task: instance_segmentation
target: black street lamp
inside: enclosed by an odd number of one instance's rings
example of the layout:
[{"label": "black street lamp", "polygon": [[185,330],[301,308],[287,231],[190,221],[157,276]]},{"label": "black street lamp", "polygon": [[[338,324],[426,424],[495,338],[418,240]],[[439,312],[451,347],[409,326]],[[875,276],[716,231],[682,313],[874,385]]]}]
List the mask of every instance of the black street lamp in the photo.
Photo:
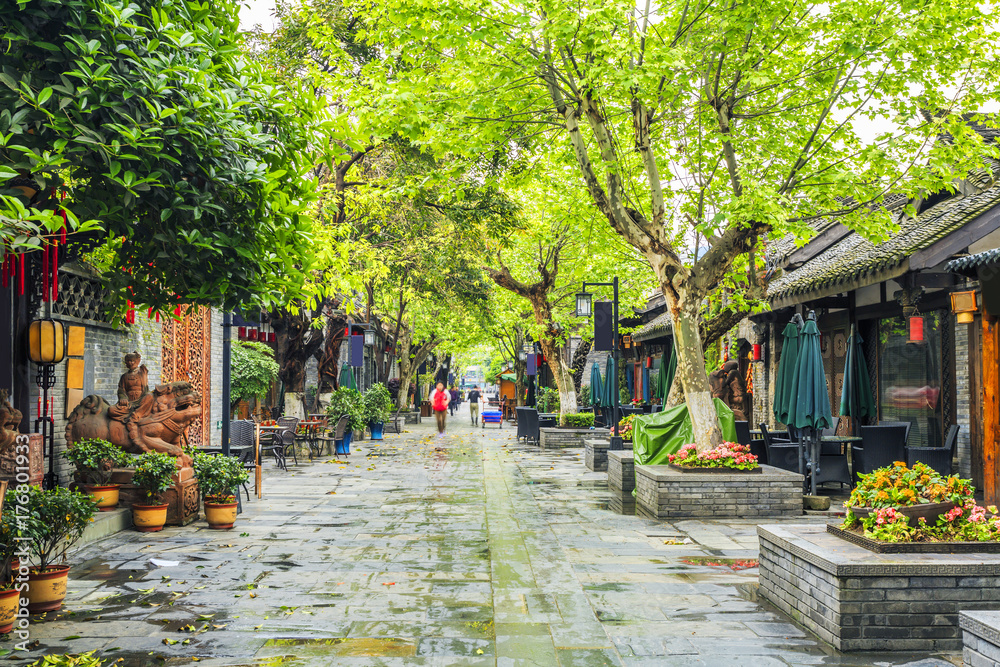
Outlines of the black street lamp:
[{"label": "black street lamp", "polygon": [[[612,405],[613,435],[610,441],[609,450],[619,451],[624,449],[619,427],[620,415],[620,401],[618,381],[619,355],[618,327],[619,313],[619,281],[616,275],[611,282],[583,282],[582,291],[576,294],[576,315],[580,317],[590,317],[593,313],[593,306],[592,295],[586,291],[589,286],[608,286],[613,287],[612,315],[613,327],[611,346],[613,364],[612,377],[605,380],[612,383]],[[595,318],[595,341],[597,338],[596,327],[598,323]]]}]

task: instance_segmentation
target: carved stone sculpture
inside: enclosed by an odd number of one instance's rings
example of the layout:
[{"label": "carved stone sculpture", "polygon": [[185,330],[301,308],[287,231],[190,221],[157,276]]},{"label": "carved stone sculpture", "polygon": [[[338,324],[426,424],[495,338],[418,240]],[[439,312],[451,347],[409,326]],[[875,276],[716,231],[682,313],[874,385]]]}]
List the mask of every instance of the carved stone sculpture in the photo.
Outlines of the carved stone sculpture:
[{"label": "carved stone sculpture", "polygon": [[746,409],[745,402],[746,390],[743,378],[740,375],[737,361],[729,361],[719,369],[710,374],[709,380],[712,397],[721,399],[733,412],[736,421],[746,421]]},{"label": "carved stone sculpture", "polygon": [[0,390],[0,454],[5,453],[9,448],[13,446],[19,433],[19,429],[22,418],[22,413],[16,409],[9,403],[7,390]]},{"label": "carved stone sculpture", "polygon": [[[66,439],[68,446],[81,439],[100,438],[107,440],[129,452],[140,453],[151,451],[165,452],[179,458],[182,467],[190,465],[190,457],[184,454],[181,447],[187,427],[202,414],[201,397],[190,382],[173,382],[156,387],[152,393],[147,393],[140,398],[127,414],[115,416],[110,405],[98,395],[87,396],[71,413],[66,430]],[[122,407],[121,403],[114,408]]]},{"label": "carved stone sculpture", "polygon": [[137,352],[125,354],[124,361],[128,370],[120,377],[118,388],[118,404],[109,409],[109,415],[112,419],[126,423],[140,404],[142,399],[149,393],[148,378],[148,370],[146,366],[141,364],[141,355]]}]

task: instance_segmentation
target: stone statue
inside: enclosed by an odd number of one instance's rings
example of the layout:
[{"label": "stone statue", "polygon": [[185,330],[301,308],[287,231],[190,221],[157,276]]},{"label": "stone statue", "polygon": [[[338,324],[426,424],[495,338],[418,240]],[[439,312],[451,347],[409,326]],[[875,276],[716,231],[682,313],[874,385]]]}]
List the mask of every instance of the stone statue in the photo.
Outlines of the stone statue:
[{"label": "stone statue", "polygon": [[743,378],[740,375],[737,361],[728,361],[719,369],[710,374],[709,381],[712,397],[720,399],[732,410],[736,421],[746,421],[746,409],[745,402],[746,390]]},{"label": "stone statue", "polygon": [[139,406],[142,399],[149,393],[148,378],[148,370],[146,366],[141,364],[141,356],[137,351],[125,355],[124,360],[127,370],[120,378],[118,386],[118,404],[109,409],[109,416],[116,421],[127,423],[132,414]]},{"label": "stone statue", "polygon": [[[125,415],[121,416],[122,402],[113,407],[98,395],[89,395],[71,412],[66,429],[66,441],[69,446],[80,439],[99,438],[107,440],[132,453],[155,451],[165,452],[179,458],[182,467],[191,465],[190,458],[180,449],[187,427],[202,414],[201,397],[191,383],[182,381],[161,385],[141,396]],[[139,390],[133,382],[125,382],[126,372],[119,389],[125,384],[126,401]],[[120,415],[114,416],[113,411]]]},{"label": "stone statue", "polygon": [[8,394],[7,390],[0,390],[0,454],[7,452],[9,448],[13,446],[19,433],[20,423],[22,419],[22,413],[13,407],[8,400]]}]

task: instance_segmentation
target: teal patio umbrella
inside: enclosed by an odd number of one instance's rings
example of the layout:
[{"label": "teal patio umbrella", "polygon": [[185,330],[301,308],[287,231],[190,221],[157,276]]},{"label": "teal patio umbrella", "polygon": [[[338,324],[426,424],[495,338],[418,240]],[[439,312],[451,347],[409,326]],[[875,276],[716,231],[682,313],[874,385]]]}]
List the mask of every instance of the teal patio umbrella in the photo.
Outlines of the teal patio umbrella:
[{"label": "teal patio umbrella", "polygon": [[589,394],[591,405],[596,408],[602,406],[603,396],[603,385],[600,370],[598,364],[593,362],[590,381]]},{"label": "teal patio umbrella", "polygon": [[794,394],[792,392],[792,385],[800,347],[801,318],[797,313],[782,331],[783,343],[775,384],[773,410],[776,420],[783,424],[790,424],[789,413]]},{"label": "teal patio umbrella", "polygon": [[676,373],[677,363],[676,349],[671,348],[669,355],[669,360],[661,359],[661,365],[657,380],[655,394],[665,404],[671,388]]},{"label": "teal patio umbrella", "polygon": [[860,424],[860,418],[876,416],[876,408],[871,388],[867,365],[862,346],[862,340],[857,331],[857,325],[854,323],[848,343],[845,371],[840,406],[840,416],[851,416],[854,426]]},{"label": "teal patio umbrella", "polygon": [[604,383],[602,387],[604,391],[604,401],[602,405],[607,408],[612,407],[614,402],[614,392],[618,390],[617,372],[614,366],[614,362],[613,357],[609,354],[607,358],[604,377]]},{"label": "teal patio umbrella", "polygon": [[800,473],[804,468],[802,461],[805,446],[809,446],[809,460],[812,468],[811,483],[811,494],[816,495],[816,480],[819,473],[819,431],[832,426],[833,422],[824,366],[820,346],[820,333],[815,321],[815,314],[811,311],[800,334],[800,345],[792,379],[787,424],[799,431]]},{"label": "teal patio umbrella", "polygon": [[345,388],[349,388],[357,390],[357,385],[354,377],[353,368],[349,366],[343,366],[340,376],[340,387]]},{"label": "teal patio umbrella", "polygon": [[644,403],[648,404],[651,398],[650,377],[649,369],[644,363],[642,371],[642,399]]}]

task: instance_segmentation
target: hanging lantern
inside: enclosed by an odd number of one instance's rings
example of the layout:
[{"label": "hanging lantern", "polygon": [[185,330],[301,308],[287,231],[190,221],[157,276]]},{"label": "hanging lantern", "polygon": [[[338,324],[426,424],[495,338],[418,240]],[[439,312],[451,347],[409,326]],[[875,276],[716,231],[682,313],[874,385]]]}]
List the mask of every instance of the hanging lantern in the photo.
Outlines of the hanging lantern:
[{"label": "hanging lantern", "polygon": [[276,334],[273,330],[268,333],[268,342],[273,343],[277,342],[276,341]]},{"label": "hanging lantern", "polygon": [[247,336],[247,328],[244,326],[242,326],[238,328],[238,336],[240,340],[245,340]]},{"label": "hanging lantern", "polygon": [[576,293],[576,304],[575,315],[578,317],[590,317],[592,314],[592,294],[584,292]]},{"label": "hanging lantern", "polygon": [[651,356],[647,356],[646,361],[646,368],[652,368],[653,366],[653,357]]},{"label": "hanging lantern", "polygon": [[250,327],[247,331],[248,340],[252,341],[256,341],[258,338],[258,331],[256,328]]},{"label": "hanging lantern", "polygon": [[630,334],[626,334],[622,336],[623,348],[630,349],[632,345],[632,338]]},{"label": "hanging lantern", "polygon": [[923,316],[916,315],[908,317],[908,326],[909,334],[908,343],[924,343],[924,320]]},{"label": "hanging lantern", "polygon": [[956,314],[958,323],[963,324],[969,324],[974,322],[974,315],[977,310],[977,303],[975,291],[963,291],[951,293],[951,311]]},{"label": "hanging lantern", "polygon": [[761,348],[762,348],[761,344],[753,344],[752,349],[753,361],[761,361]]},{"label": "hanging lantern", "polygon": [[29,326],[29,356],[32,361],[38,364],[58,364],[65,358],[64,335],[64,328],[61,322],[50,319],[33,320]]}]

